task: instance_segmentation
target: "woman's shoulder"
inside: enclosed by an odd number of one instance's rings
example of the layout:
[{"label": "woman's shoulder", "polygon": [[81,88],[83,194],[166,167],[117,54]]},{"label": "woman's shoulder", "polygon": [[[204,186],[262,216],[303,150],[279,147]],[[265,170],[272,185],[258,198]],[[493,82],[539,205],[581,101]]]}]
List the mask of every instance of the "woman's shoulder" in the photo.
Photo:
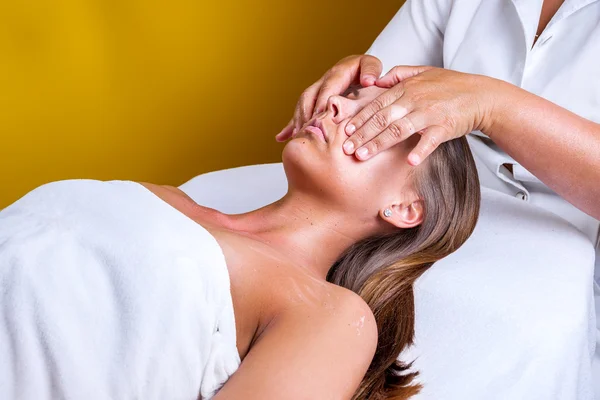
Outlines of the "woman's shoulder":
[{"label": "woman's shoulder", "polygon": [[352,334],[356,334],[357,337],[361,337],[366,341],[371,341],[376,344],[377,340],[377,326],[373,312],[365,300],[356,293],[348,289],[331,283],[326,283],[333,296],[331,308],[324,307],[320,310],[328,316],[333,316],[333,320],[340,328],[345,329],[349,328]]},{"label": "woman's shoulder", "polygon": [[349,311],[354,311],[362,316],[366,318],[371,317],[375,322],[372,310],[364,299],[356,293],[346,288],[326,281],[325,290],[332,295],[327,297],[334,297],[333,305],[341,309]]},{"label": "woman's shoulder", "polygon": [[253,343],[238,372],[224,387],[223,398],[236,398],[250,387],[256,392],[262,393],[264,398],[326,398],[350,398],[362,380],[372,361],[377,345],[377,331],[374,319],[366,303],[354,293],[321,281],[312,286],[307,281],[299,280],[285,287],[293,294],[288,301],[278,304],[279,313],[273,317]]},{"label": "woman's shoulder", "polygon": [[376,335],[376,324],[372,311],[363,298],[353,291],[329,282],[296,268],[284,268],[280,266],[276,268],[263,268],[258,270],[260,278],[258,281],[261,286],[260,292],[264,300],[268,300],[267,312],[272,317],[268,319],[279,318],[292,319],[310,315],[316,318],[325,318],[329,321],[344,326],[355,326],[355,331],[374,330]]},{"label": "woman's shoulder", "polygon": [[372,357],[371,349],[374,353],[377,341],[377,325],[372,311],[366,302],[357,294],[347,289],[331,283],[319,281],[292,289],[286,303],[287,307],[283,307],[284,311],[278,314],[277,318],[290,325],[305,324],[308,320],[313,326],[302,325],[307,331],[318,330],[321,335],[329,336],[340,340],[337,345],[348,350],[356,350],[357,346],[361,348]]},{"label": "woman's shoulder", "polygon": [[327,382],[345,382],[341,387],[357,387],[370,365],[376,350],[378,334],[376,322],[371,309],[361,297],[347,289],[327,283],[320,286],[318,291],[306,289],[305,293],[314,293],[312,298],[307,297],[293,307],[287,307],[271,321],[262,334],[261,340],[274,345],[284,354],[294,354],[293,359],[304,369],[310,369],[309,376],[316,374]]}]

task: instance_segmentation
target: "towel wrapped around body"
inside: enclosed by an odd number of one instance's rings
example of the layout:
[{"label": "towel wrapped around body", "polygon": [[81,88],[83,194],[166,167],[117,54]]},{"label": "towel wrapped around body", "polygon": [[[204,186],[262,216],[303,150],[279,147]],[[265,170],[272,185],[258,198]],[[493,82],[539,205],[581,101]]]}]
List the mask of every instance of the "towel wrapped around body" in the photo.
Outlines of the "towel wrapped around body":
[{"label": "towel wrapped around body", "polygon": [[75,180],[51,183],[38,188],[0,212],[0,399],[30,400],[63,399],[145,399],[193,400],[210,398],[238,367],[240,362],[236,346],[236,334],[228,271],[223,254],[216,240],[201,226],[164,202],[140,184],[124,181],[103,182],[86,180]]}]

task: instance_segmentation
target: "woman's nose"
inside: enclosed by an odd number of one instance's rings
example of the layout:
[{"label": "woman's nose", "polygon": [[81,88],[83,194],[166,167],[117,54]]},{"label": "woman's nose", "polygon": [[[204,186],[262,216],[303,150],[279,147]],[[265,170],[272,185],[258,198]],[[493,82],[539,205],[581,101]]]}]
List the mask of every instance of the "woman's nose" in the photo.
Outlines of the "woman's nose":
[{"label": "woman's nose", "polygon": [[330,96],[327,102],[327,109],[331,116],[334,122],[338,122],[344,118],[340,118],[343,111],[342,106],[341,96],[333,95],[335,96]]}]

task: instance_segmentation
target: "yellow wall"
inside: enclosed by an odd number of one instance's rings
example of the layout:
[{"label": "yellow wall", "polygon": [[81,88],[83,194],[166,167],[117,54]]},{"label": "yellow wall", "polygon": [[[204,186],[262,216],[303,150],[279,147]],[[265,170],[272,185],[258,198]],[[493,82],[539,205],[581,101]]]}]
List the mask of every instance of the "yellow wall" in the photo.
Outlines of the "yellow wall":
[{"label": "yellow wall", "polygon": [[347,55],[364,52],[400,6],[400,0],[366,2],[362,0],[242,1],[173,0],[161,2],[146,0],[38,0],[34,1],[5,1],[0,3],[0,209],[37,186],[48,181],[72,178],[126,179],[177,185],[202,172],[254,163],[279,161],[282,147],[272,138],[290,120],[298,95],[339,59]]}]

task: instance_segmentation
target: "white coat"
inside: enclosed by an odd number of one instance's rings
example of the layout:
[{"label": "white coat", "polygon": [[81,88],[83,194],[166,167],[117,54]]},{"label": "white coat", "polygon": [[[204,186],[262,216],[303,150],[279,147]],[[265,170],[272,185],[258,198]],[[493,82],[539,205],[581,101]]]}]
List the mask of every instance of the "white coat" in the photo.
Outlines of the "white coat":
[{"label": "white coat", "polygon": [[[407,0],[366,52],[382,60],[384,73],[396,65],[430,65],[468,73],[485,75],[504,80],[549,100],[589,120],[600,123],[600,0],[566,0],[533,45],[543,2],[539,0]],[[582,212],[555,193],[498,147],[481,132],[473,132],[468,137],[477,165],[482,186],[513,196],[529,204],[532,216],[541,208],[556,214],[584,233],[596,248],[596,261],[594,289],[597,317],[595,370],[591,379],[596,389],[596,397],[600,399],[600,283],[600,222]],[[530,262],[535,256],[529,258],[514,254],[511,261],[511,249],[506,249],[506,263]],[[533,232],[517,232],[520,228],[515,225],[515,236],[526,242]],[[580,389],[576,396],[554,393],[557,398],[587,398]],[[503,164],[512,164],[512,174]],[[564,268],[576,268],[576,265],[560,265]],[[559,266],[546,266],[549,271]]]}]

